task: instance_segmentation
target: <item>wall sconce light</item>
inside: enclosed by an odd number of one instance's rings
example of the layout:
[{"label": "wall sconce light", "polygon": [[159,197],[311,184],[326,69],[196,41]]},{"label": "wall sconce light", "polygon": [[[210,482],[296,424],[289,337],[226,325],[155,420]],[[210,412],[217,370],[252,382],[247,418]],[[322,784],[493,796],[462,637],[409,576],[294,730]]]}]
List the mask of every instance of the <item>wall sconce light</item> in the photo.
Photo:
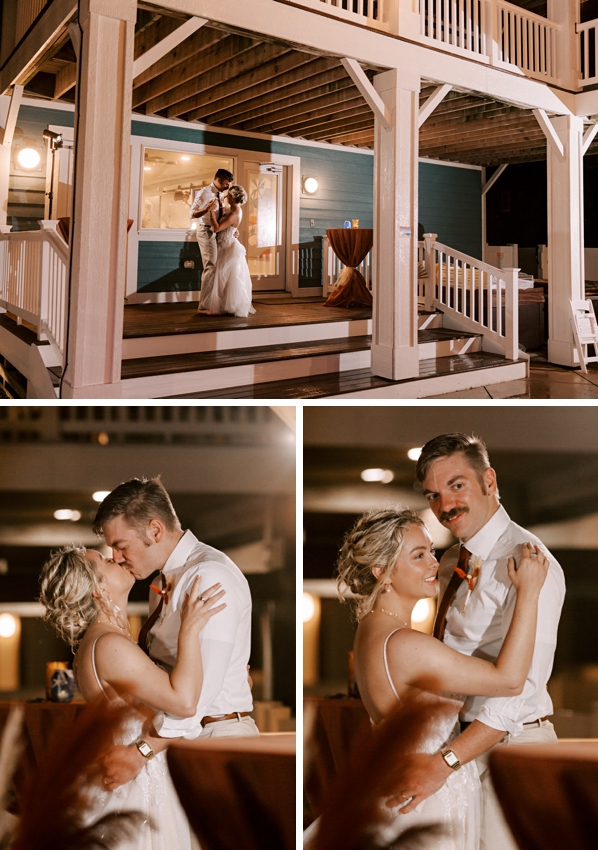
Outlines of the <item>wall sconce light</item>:
[{"label": "wall sconce light", "polygon": [[318,189],[318,182],[315,178],[311,177],[303,177],[303,189],[306,194],[312,195],[316,193]]},{"label": "wall sconce light", "polygon": [[39,152],[33,148],[27,147],[20,150],[17,155],[17,161],[20,167],[26,170],[31,170],[35,169],[39,166],[41,159]]}]

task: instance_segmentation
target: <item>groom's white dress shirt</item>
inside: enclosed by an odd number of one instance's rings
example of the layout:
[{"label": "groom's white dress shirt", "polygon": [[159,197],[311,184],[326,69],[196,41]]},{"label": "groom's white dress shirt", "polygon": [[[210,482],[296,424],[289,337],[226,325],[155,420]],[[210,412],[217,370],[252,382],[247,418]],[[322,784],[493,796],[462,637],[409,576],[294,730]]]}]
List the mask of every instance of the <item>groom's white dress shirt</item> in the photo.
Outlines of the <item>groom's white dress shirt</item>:
[{"label": "groom's white dress shirt", "polygon": [[[206,716],[215,716],[252,710],[252,697],[247,674],[251,635],[251,598],[247,580],[236,565],[223,553],[201,542],[188,529],[164,565],[163,574],[168,585],[169,597],[157,621],[148,634],[148,646],[150,657],[170,673],[176,660],[181,607],[197,576],[201,576],[200,590],[205,591],[219,581],[226,592],[221,601],[226,603],[226,608],[212,617],[200,634],[204,675],[201,693],[195,717],[181,719],[165,714],[158,716],[154,724],[161,737],[174,737],[197,738],[202,731],[201,719]],[[159,596],[152,591],[151,611],[159,604]]]},{"label": "groom's white dress shirt", "polygon": [[[193,219],[193,213],[198,210],[206,206],[213,200],[220,200],[222,203],[222,194],[217,189],[213,182],[200,191],[194,201],[189,211],[189,216]],[[210,210],[202,216],[197,221],[209,228],[211,224]]]},{"label": "groom's white dress shirt", "polygon": [[[507,567],[508,558],[513,555],[519,563],[522,543],[530,542],[540,546],[550,563],[548,574],[540,595],[535,649],[529,674],[522,693],[513,697],[467,697],[460,719],[471,722],[476,719],[495,730],[504,730],[515,737],[523,731],[523,724],[554,713],[546,685],[551,673],[556,645],[558,624],[565,593],[564,574],[559,564],[538,538],[512,521],[501,505],[497,511],[480,531],[464,544],[473,556],[482,559],[481,572],[464,612],[463,608],[467,592],[467,582],[462,583],[448,612],[444,643],[462,653],[495,662],[512,618],[517,593],[509,578]],[[459,546],[447,551],[441,562],[441,595],[457,563]]]}]

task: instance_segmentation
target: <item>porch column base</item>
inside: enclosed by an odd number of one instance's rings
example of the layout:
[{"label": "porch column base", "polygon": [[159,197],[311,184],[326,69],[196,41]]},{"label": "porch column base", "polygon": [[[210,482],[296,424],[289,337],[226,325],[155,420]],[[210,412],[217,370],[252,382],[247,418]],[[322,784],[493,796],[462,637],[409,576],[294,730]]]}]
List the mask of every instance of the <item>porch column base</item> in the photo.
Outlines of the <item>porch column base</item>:
[{"label": "porch column base", "polygon": [[371,370],[374,375],[390,380],[397,381],[419,376],[419,354],[418,347],[408,346],[395,347],[373,344],[371,350]]},{"label": "porch column base", "polygon": [[549,362],[558,365],[571,367],[580,365],[576,350],[572,342],[561,340],[553,340],[549,339],[548,344],[548,358]]},{"label": "porch column base", "polygon": [[66,379],[62,385],[62,399],[94,399],[123,398],[122,382],[100,384],[89,386],[71,386]]}]

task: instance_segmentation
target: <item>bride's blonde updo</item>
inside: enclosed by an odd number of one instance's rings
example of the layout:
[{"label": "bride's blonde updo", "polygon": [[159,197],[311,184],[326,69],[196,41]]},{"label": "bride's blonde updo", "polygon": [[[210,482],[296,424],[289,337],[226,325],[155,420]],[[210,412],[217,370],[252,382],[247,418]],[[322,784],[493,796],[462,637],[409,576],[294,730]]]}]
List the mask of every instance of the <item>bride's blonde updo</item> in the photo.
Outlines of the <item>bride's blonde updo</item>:
[{"label": "bride's blonde updo", "polygon": [[248,199],[247,191],[241,186],[236,184],[229,187],[227,197],[235,203],[235,204],[242,205],[246,203]]},{"label": "bride's blonde updo", "polygon": [[75,649],[87,629],[100,613],[101,608],[100,601],[102,596],[101,579],[93,564],[86,556],[85,548],[74,545],[68,545],[53,553],[42,569],[40,578],[41,586],[40,601],[46,609],[43,619],[51,625],[60,637]]},{"label": "bride's blonde updo", "polygon": [[[425,525],[416,512],[399,507],[391,507],[367,512],[358,519],[354,527],[346,534],[337,563],[337,585],[342,598],[343,585],[352,591],[356,598],[352,600],[356,619],[360,620],[372,610],[379,595],[383,590],[385,581],[392,571],[402,547],[406,533],[412,525]],[[372,571],[376,567],[381,569],[380,577],[376,577]]]}]

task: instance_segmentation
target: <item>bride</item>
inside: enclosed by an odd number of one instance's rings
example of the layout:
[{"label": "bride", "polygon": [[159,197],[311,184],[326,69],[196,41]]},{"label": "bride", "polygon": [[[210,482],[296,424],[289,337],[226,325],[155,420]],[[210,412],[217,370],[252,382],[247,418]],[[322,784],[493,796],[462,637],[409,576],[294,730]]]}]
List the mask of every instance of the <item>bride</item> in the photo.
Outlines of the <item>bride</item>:
[{"label": "bride", "polygon": [[[44,619],[76,650],[75,667],[79,689],[88,703],[103,695],[108,701],[132,701],[138,709],[128,722],[121,743],[131,744],[146,733],[156,712],[161,711],[180,717],[193,716],[200,696],[203,675],[199,634],[211,617],[223,609],[227,603],[218,603],[225,593],[217,583],[201,594],[197,578],[182,608],[177,661],[170,675],[152,662],[130,637],[126,612],[129,593],[136,580],[125,568],[95,551],[75,546],[67,546],[54,553],[42,569],[40,600],[46,609]],[[149,760],[135,779],[111,791],[106,786],[91,789],[90,821],[113,812],[141,811],[148,826],[131,845],[131,850],[190,850],[199,847],[179,802],[168,772],[165,751]]]},{"label": "bride", "polygon": [[[454,701],[454,709],[444,722],[438,725],[419,751],[431,753],[444,751],[459,732],[458,713],[466,695],[507,696],[521,693],[530,668],[535,640],[538,598],[548,570],[548,562],[539,549],[531,544],[523,544],[519,567],[509,558],[508,576],[518,593],[512,621],[496,663],[458,653],[435,638],[412,629],[410,625],[413,607],[421,598],[432,598],[436,595],[438,566],[431,537],[424,523],[415,512],[389,508],[368,513],[361,517],[343,543],[338,564],[338,583],[351,589],[355,595],[358,624],[354,646],[355,675],[362,700],[374,726],[380,725],[399,703],[424,702],[433,693],[445,701],[447,696]],[[443,787],[403,816],[399,811],[411,799],[408,788],[398,789],[398,797],[386,801],[392,807],[378,837],[385,843],[411,827],[439,823],[444,827],[443,837],[433,846],[443,850],[479,850],[480,787],[475,762],[469,762],[451,773]]]},{"label": "bride", "polygon": [[212,315],[230,314],[241,317],[246,317],[255,311],[251,304],[252,296],[252,282],[246,258],[246,250],[234,235],[242,220],[242,205],[247,202],[247,193],[243,187],[233,184],[228,191],[227,199],[229,208],[219,221],[215,212],[211,211],[211,229],[217,236],[218,257],[215,268],[213,290],[205,309],[199,310],[199,314]]}]

